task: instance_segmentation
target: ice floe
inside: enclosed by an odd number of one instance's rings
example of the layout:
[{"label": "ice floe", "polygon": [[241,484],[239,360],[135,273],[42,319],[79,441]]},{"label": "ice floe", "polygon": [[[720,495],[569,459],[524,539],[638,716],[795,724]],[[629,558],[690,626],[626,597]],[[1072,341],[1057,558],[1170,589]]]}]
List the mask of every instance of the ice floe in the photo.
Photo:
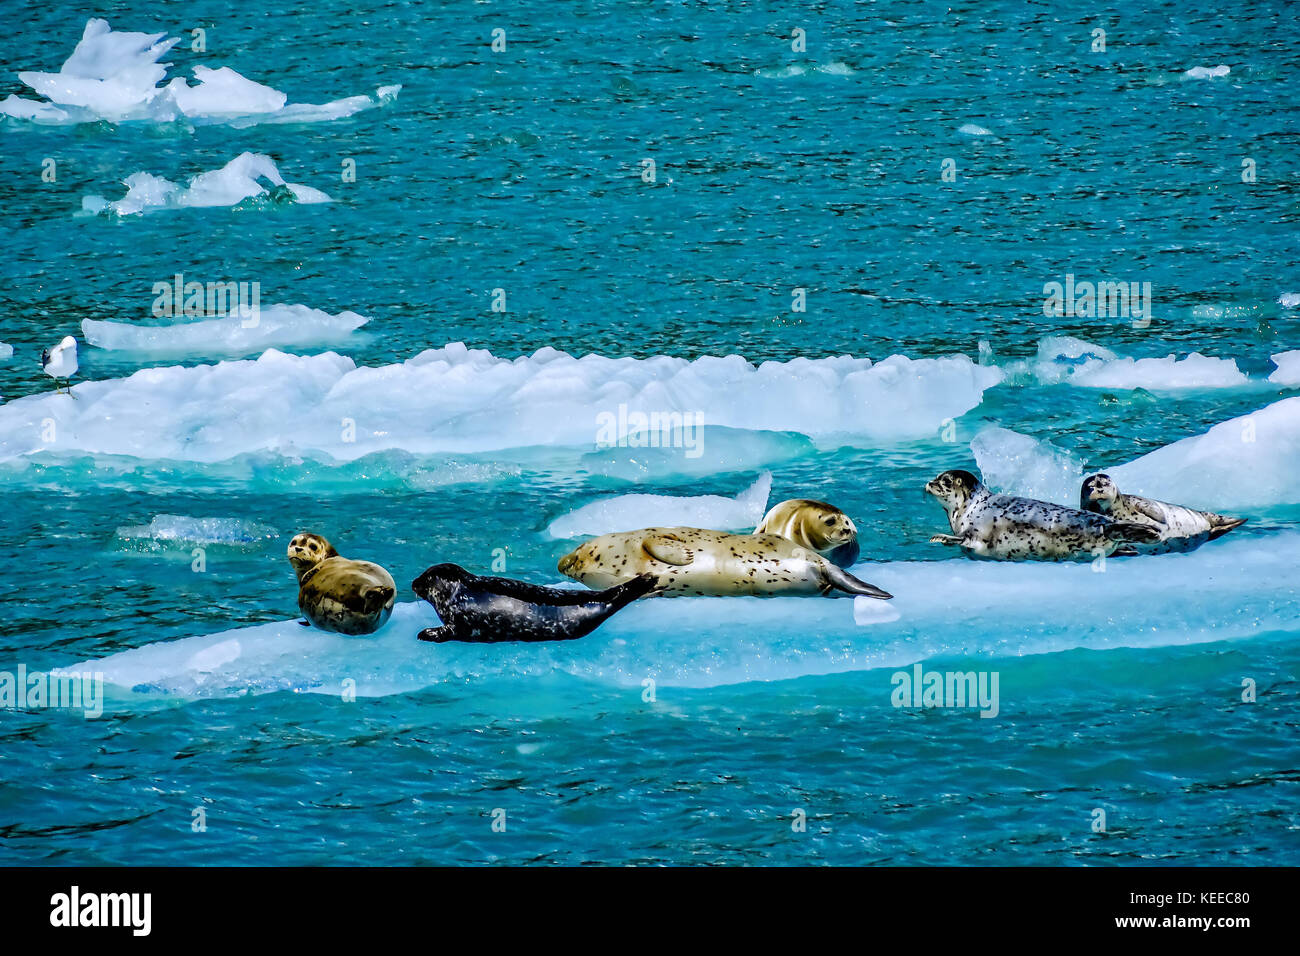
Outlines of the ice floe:
[{"label": "ice floe", "polygon": [[1300,397],[1286,398],[1249,414],[1221,422],[1204,433],[1171,443],[1119,467],[1106,469],[1122,491],[1216,511],[1280,504],[1300,504],[1300,417]]},{"label": "ice floe", "polygon": [[1005,368],[1014,381],[1032,380],[1042,384],[1067,383],[1079,387],[1129,390],[1140,388],[1156,391],[1234,387],[1247,384],[1250,379],[1237,368],[1235,360],[1209,357],[1194,352],[1182,358],[1172,355],[1162,358],[1135,359],[1123,356],[1111,350],[1075,337],[1053,336],[1040,341],[1036,357],[1032,360],[1009,363]]},{"label": "ice floe", "polygon": [[[63,668],[67,672],[100,672],[108,683],[123,690],[109,697],[109,708],[130,706],[129,698],[226,696],[274,691],[381,696],[452,682],[459,685],[485,679],[553,678],[557,674],[636,689],[649,677],[661,687],[703,687],[791,679],[807,675],[902,667],[938,656],[984,658],[979,667],[996,669],[999,658],[1085,648],[1180,645],[1235,639],[1293,627],[1300,605],[1293,572],[1300,563],[1300,534],[1284,533],[1262,538],[1229,539],[1191,553],[1108,560],[1100,574],[1090,565],[1011,564],[962,560],[860,564],[852,572],[889,590],[897,597],[867,609],[848,599],[798,598],[653,598],[635,602],[585,639],[551,644],[433,645],[416,640],[417,630],[437,623],[436,613],[423,602],[399,603],[387,625],[370,637],[345,637],[302,627],[293,619],[148,645]],[[1015,686],[1001,687],[1003,705],[1015,703]]]},{"label": "ice floe", "polygon": [[[999,369],[978,367],[966,356],[911,360],[897,355],[879,362],[845,357],[751,364],[738,356],[685,359],[664,356],[642,359],[588,355],[578,358],[548,347],[512,361],[454,343],[392,365],[365,367],[334,353],[298,357],[270,349],[257,359],[140,370],[128,377],[78,383],[71,396],[47,393],[14,400],[0,407],[0,461],[31,455],[111,455],[214,463],[252,452],[309,453],[349,461],[380,450],[401,449],[416,454],[474,452],[537,446],[664,452],[688,463],[710,457],[707,426],[793,433],[828,442],[882,442],[934,435],[944,422],[979,405],[984,390],[1002,379]],[[706,429],[680,448],[674,444],[682,422],[703,420]]]},{"label": "ice floe", "polygon": [[244,152],[219,169],[196,174],[184,187],[143,171],[132,174],[124,182],[129,191],[120,200],[111,201],[97,194],[83,197],[82,212],[92,214],[132,215],[159,208],[234,206],[246,200],[262,197],[305,203],[331,202],[330,197],[322,191],[305,185],[285,182],[272,158],[261,154]]},{"label": "ice floe", "polygon": [[1187,78],[1192,79],[1211,79],[1224,77],[1230,74],[1231,68],[1227,65],[1220,64],[1213,67],[1196,66],[1185,71],[1183,75]]},{"label": "ice floe", "polygon": [[194,66],[194,86],[178,76],[161,86],[170,64],[158,62],[180,41],[165,34],[112,31],[106,20],[95,18],[87,22],[81,40],[58,72],[23,71],[17,77],[44,100],[34,100],[12,95],[0,102],[0,115],[43,124],[65,125],[90,122],[170,122],[183,118],[194,123],[228,123],[242,126],[262,122],[308,122],[338,119],[393,100],[401,89],[398,85],[381,86],[373,96],[358,95],[322,104],[287,104],[287,94],[245,77],[229,67]]},{"label": "ice floe", "polygon": [[1272,355],[1271,359],[1276,367],[1269,377],[1270,382],[1287,387],[1300,387],[1300,348]]},{"label": "ice floe", "polygon": [[556,519],[545,529],[548,537],[560,539],[658,526],[688,526],[730,531],[752,530],[764,516],[771,489],[773,475],[766,471],[748,488],[733,498],[718,495],[680,496],[648,494],[628,494],[589,503]]},{"label": "ice floe", "polygon": [[349,311],[334,315],[302,305],[273,304],[248,315],[235,313],[208,319],[164,325],[142,325],[131,323],[85,319],[82,323],[82,335],[89,344],[102,349],[161,355],[247,355],[270,348],[317,346],[340,343],[369,319]]}]

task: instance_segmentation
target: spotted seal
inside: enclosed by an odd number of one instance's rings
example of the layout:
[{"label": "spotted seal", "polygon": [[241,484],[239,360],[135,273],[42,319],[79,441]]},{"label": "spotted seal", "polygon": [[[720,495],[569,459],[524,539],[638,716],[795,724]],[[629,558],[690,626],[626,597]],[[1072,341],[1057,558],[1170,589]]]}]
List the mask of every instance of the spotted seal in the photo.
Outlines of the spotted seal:
[{"label": "spotted seal", "polygon": [[859,580],[814,552],[775,534],[738,534],[688,527],[655,528],[606,534],[590,540],[560,559],[557,570],[593,588],[608,587],[647,572],[655,574],[665,596],[689,595],[704,596],[751,596],[864,595],[888,601],[892,594]]},{"label": "spotted seal", "polygon": [[1117,553],[1136,553],[1131,545],[1155,541],[1160,533],[1154,528],[1133,522],[1114,521],[1103,516],[1043,501],[993,493],[970,472],[962,470],[949,470],[927,483],[924,490],[942,503],[954,533],[934,535],[929,541],[960,546],[973,556],[1007,560],[1076,560]]},{"label": "spotted seal", "polygon": [[779,503],[770,509],[755,530],[753,534],[776,534],[787,538],[796,544],[815,552],[843,568],[851,567],[858,559],[860,552],[855,524],[843,511],[825,502],[809,499],[790,499]]},{"label": "spotted seal", "polygon": [[293,538],[288,547],[288,558],[298,578],[300,588],[298,598],[299,608],[310,623],[323,630],[350,635],[370,634],[379,629],[390,617],[395,602],[396,588],[392,577],[385,569],[374,563],[343,558],[323,536],[303,531]]},{"label": "spotted seal", "polygon": [[425,629],[418,634],[419,640],[435,642],[457,641],[477,643],[562,641],[583,637],[631,602],[656,590],[656,577],[648,573],[600,592],[539,586],[507,578],[478,576],[453,563],[432,566],[413,581],[411,590],[435,607],[443,626]]},{"label": "spotted seal", "polygon": [[1226,516],[1120,492],[1112,479],[1107,474],[1097,474],[1084,479],[1080,494],[1082,510],[1104,515],[1118,521],[1133,522],[1158,528],[1160,536],[1156,543],[1136,546],[1143,553],[1160,553],[1191,550],[1244,524],[1247,519]]}]

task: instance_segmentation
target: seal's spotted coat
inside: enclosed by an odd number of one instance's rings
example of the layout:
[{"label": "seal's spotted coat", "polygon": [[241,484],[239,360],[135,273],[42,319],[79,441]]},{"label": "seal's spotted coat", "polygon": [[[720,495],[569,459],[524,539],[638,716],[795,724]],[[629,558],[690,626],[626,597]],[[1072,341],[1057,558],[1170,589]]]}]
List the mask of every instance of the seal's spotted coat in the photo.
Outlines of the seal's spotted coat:
[{"label": "seal's spotted coat", "polygon": [[1117,552],[1132,553],[1133,543],[1155,541],[1159,531],[1141,524],[1113,521],[1106,517],[1039,500],[992,493],[970,472],[953,470],[945,472],[927,484],[924,489],[942,503],[948,516],[953,535],[933,535],[931,542],[958,545],[974,556],[1006,560],[1084,560]]},{"label": "seal's spotted coat", "polygon": [[762,533],[743,535],[689,527],[653,528],[607,534],[590,540],[559,560],[558,571],[593,588],[607,587],[648,571],[657,577],[665,595],[721,596],[864,595],[886,600],[893,596],[852,576],[819,555],[779,535]]},{"label": "seal's spotted coat", "polygon": [[1193,550],[1208,541],[1219,537],[1246,522],[1245,518],[1235,518],[1129,494],[1121,493],[1109,475],[1099,474],[1086,478],[1081,489],[1081,509],[1118,520],[1152,526],[1160,531],[1160,537],[1157,543],[1134,545],[1141,553],[1161,553]]}]

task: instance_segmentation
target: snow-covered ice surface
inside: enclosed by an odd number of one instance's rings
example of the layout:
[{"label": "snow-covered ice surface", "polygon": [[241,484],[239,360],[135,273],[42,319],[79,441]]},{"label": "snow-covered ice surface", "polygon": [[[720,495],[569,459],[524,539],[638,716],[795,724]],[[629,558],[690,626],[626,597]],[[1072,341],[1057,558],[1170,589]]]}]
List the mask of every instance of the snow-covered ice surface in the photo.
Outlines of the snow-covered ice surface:
[{"label": "snow-covered ice surface", "polygon": [[[334,352],[300,357],[270,349],[255,360],[224,361],[211,365],[143,369],[126,378],[78,383],[70,396],[47,393],[11,401],[0,408],[0,461],[28,455],[86,453],[213,463],[253,452],[322,453],[337,460],[352,460],[376,451],[400,449],[415,453],[472,452],[534,446],[595,447],[603,419],[617,420],[620,407],[650,413],[703,414],[706,431],[701,443],[707,456],[708,427],[794,432],[819,440],[876,443],[934,434],[943,422],[978,406],[984,391],[1002,379],[1000,370],[976,366],[967,356],[914,360],[895,355],[878,363],[846,357],[751,364],[739,357],[614,359],[592,354],[577,358],[548,347],[510,361],[455,343],[392,365],[368,368]],[[680,448],[636,448],[636,434],[609,435],[633,452],[667,450],[686,460]],[[41,422],[57,424],[57,442],[42,441]],[[353,422],[353,434],[340,429],[343,421]]]},{"label": "snow-covered ice surface", "polygon": [[733,498],[717,495],[679,496],[634,493],[600,500],[580,507],[554,520],[546,529],[547,536],[558,539],[589,536],[648,527],[697,527],[729,531],[753,530],[765,513],[772,483],[772,473],[764,472],[751,486]]}]

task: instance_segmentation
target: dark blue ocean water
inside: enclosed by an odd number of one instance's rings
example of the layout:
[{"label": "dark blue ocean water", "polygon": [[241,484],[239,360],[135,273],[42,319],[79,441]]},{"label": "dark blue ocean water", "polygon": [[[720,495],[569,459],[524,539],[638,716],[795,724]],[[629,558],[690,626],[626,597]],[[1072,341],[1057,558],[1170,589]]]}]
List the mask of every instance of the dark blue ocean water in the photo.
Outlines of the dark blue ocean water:
[{"label": "dark blue ocean water", "polygon": [[[1300,19],[1288,3],[1075,6],[1019,3],[317,3],[293,12],[202,2],[105,5],[94,11],[13,5],[0,38],[0,94],[29,95],[17,72],[59,69],[93,13],[117,28],[187,37],[166,59],[183,76],[196,64],[231,67],[306,104],[403,85],[396,101],[334,122],[247,125],[141,121],[50,126],[0,119],[0,338],[16,351],[0,368],[0,553],[6,562],[0,670],[62,666],[184,638],[294,618],[296,592],[283,547],[293,532],[311,527],[408,581],[430,563],[453,560],[485,574],[501,549],[510,575],[550,584],[569,543],[542,534],[550,520],[608,494],[735,495],[769,468],[773,496],[833,500],[858,522],[864,559],[892,564],[903,625],[934,603],[899,651],[863,664],[840,625],[799,630],[797,611],[735,620],[712,604],[664,629],[641,613],[566,650],[431,647],[415,672],[359,641],[350,664],[311,679],[247,637],[233,684],[194,693],[167,686],[112,687],[102,718],[55,710],[0,710],[0,862],[43,864],[617,863],[1296,864],[1300,594],[1284,585],[1300,522],[1300,497],[1233,486],[1205,503],[1249,516],[1213,581],[1121,561],[1067,602],[1012,565],[981,608],[906,589],[915,563],[950,562],[954,582],[968,565],[926,539],[946,527],[920,486],[943,468],[973,466],[970,439],[990,423],[1051,442],[1089,467],[1109,467],[1297,393],[1267,379],[1272,355],[1300,347],[1300,315],[1278,298],[1299,291]],[[976,355],[983,340],[999,364],[1032,358],[1046,336],[1073,336],[1137,359],[1195,352],[1235,362],[1248,384],[1174,389],[1002,383],[952,417],[892,404],[836,407],[837,428],[789,428],[765,451],[728,450],[696,467],[512,437],[472,454],[416,446],[410,436],[515,434],[525,405],[472,379],[396,406],[355,398],[371,429],[409,437],[358,462],[292,448],[315,393],[276,392],[261,411],[283,422],[279,444],[239,445],[253,401],[158,380],[154,405],[118,405],[67,450],[28,450],[24,399],[50,390],[37,356],[87,319],[148,323],[154,284],[174,276],[260,282],[262,299],[370,317],[336,352],[381,369],[454,341],[510,361],[548,346],[576,355],[748,359]],[[270,155],[287,180],[325,190],[335,201],[155,210],[139,217],[77,216],[83,195],[122,196],[124,178],[141,170],[181,183],[246,151]],[[1000,715],[893,707],[891,675],[916,660],[936,669],[999,673]],[[1043,315],[1044,286],[1067,276],[1151,283],[1151,321]],[[196,574],[189,543],[129,542],[117,529],[164,515],[233,518],[271,528],[271,538],[212,545]],[[1151,575],[1150,606],[1177,616],[1169,629],[1106,620],[1109,574]],[[89,348],[83,340],[79,381],[113,380],[178,358]],[[212,413],[178,440],[232,451],[199,458],[160,444],[167,412],[194,400]],[[765,397],[795,405],[825,365],[796,368]],[[330,688],[371,668],[375,692],[347,702]],[[722,384],[699,407],[717,422],[734,412]],[[900,438],[855,424],[917,417]],[[237,360],[215,344],[183,365]],[[1229,76],[1192,80],[1185,70],[1222,64]],[[1278,444],[1278,467],[1300,461],[1300,445]],[[192,28],[207,29],[207,52],[189,50]],[[649,701],[640,674],[662,674]]]}]

